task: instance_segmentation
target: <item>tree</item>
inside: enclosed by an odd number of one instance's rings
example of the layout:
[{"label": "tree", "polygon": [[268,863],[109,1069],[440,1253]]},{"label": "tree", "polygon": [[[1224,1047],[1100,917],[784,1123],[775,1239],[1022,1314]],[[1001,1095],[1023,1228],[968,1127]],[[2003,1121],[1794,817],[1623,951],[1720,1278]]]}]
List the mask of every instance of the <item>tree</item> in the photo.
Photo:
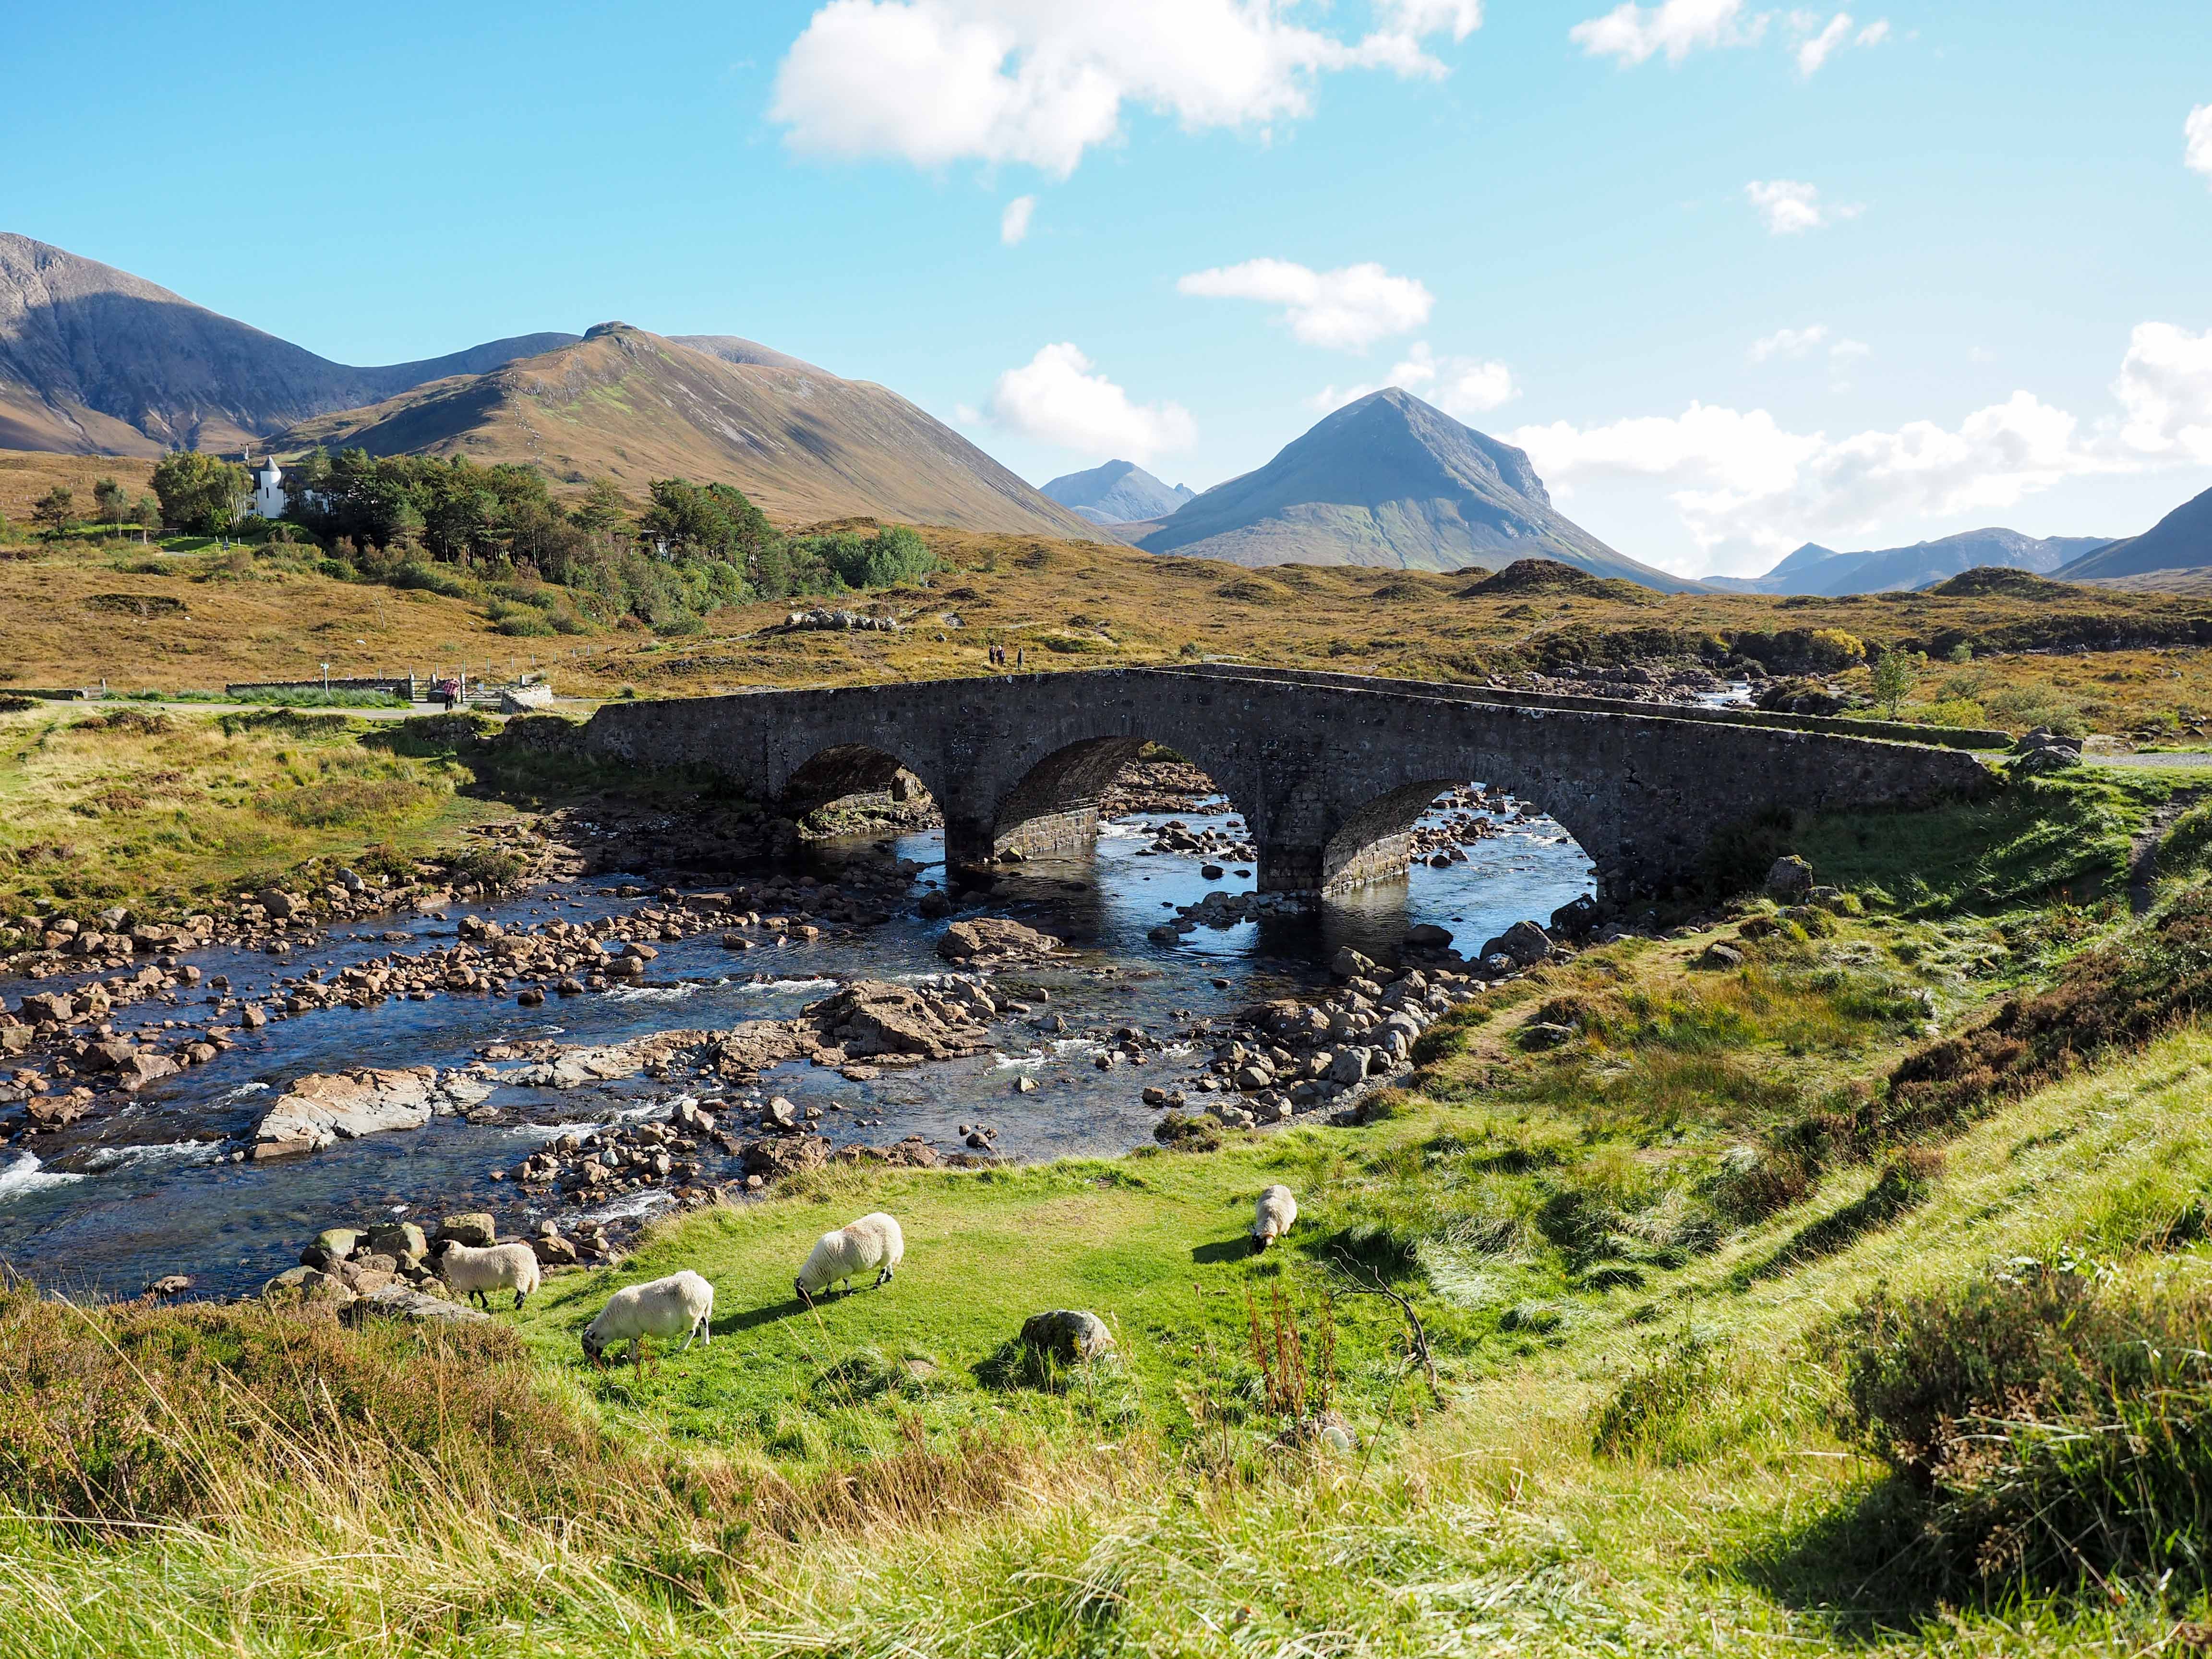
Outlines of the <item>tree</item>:
[{"label": "tree", "polygon": [[94,493],[97,520],[118,527],[124,524],[128,508],[127,491],[112,477],[103,477],[95,481]]},{"label": "tree", "polygon": [[142,544],[149,540],[151,534],[161,527],[162,520],[161,507],[157,500],[150,494],[140,496],[133,511],[132,519],[141,527]]},{"label": "tree", "polygon": [[165,455],[154,469],[151,483],[166,520],[192,534],[208,535],[226,534],[234,524],[251,491],[244,468],[198,452],[176,451]]},{"label": "tree", "polygon": [[611,533],[621,528],[630,520],[630,503],[611,478],[602,477],[592,479],[583,497],[570,515],[572,522],[580,529],[594,535]]},{"label": "tree", "polygon": [[1897,717],[1902,701],[1915,688],[1920,669],[1924,665],[1925,658],[1912,651],[1893,649],[1884,652],[1871,669],[1871,685],[1876,702],[1887,707],[1892,720]]},{"label": "tree", "polygon": [[32,519],[50,538],[59,538],[78,523],[73,490],[67,486],[56,485],[33,505]]}]

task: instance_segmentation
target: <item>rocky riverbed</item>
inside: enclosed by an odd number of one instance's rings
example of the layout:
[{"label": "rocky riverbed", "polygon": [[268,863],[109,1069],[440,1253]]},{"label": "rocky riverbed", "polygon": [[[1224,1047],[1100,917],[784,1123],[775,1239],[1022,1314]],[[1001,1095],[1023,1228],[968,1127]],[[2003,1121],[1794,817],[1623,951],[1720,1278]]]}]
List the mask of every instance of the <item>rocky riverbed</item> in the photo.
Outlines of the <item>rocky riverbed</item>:
[{"label": "rocky riverbed", "polygon": [[[1243,832],[1231,812],[1139,814],[1108,826],[1095,858],[1031,860],[984,892],[951,893],[934,835],[838,842],[723,882],[556,883],[499,903],[404,904],[378,915],[237,910],[224,933],[164,939],[118,967],[8,984],[0,1153],[0,1256],[45,1279],[117,1293],[184,1274],[196,1293],[258,1289],[327,1227],[455,1214],[492,1215],[502,1237],[621,1239],[641,1220],[674,1206],[728,1200],[829,1160],[982,1161],[1126,1150],[1174,1116],[1238,1125],[1336,1113],[1397,1069],[1420,1028],[1503,970],[1480,947],[1587,890],[1587,864],[1554,825],[1463,793],[1425,824],[1469,858],[1312,911],[1256,896],[1235,866],[1209,878],[1203,848]],[[1170,857],[1149,849],[1163,837],[1195,843]]]}]

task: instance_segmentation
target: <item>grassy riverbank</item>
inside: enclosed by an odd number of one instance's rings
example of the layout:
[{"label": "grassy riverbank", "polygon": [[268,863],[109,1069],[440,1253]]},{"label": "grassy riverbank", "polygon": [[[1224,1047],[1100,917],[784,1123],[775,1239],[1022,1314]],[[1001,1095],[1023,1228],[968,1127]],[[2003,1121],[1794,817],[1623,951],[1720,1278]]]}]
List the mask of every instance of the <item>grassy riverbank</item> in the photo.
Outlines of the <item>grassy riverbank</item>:
[{"label": "grassy riverbank", "polygon": [[[2212,1040],[2195,1023],[2212,899],[2182,882],[2142,918],[2106,902],[1869,912],[1791,921],[1755,906],[1716,934],[1607,946],[1499,990],[1431,1033],[1416,1082],[1366,1127],[1231,1139],[1223,1150],[994,1171],[830,1170],[745,1208],[698,1213],[657,1231],[621,1269],[557,1279],[523,1316],[458,1336],[369,1331],[258,1309],[78,1312],[14,1294],[0,1305],[0,1566],[16,1597],[0,1653],[1341,1653],[2142,1652],[2207,1612],[2203,1567],[2159,1539],[2189,1535],[2190,1446],[2212,1419],[2212,1389],[2183,1342],[2212,1287],[2204,1217]],[[638,1369],[585,1365],[574,1334],[611,1285],[686,1265],[718,1287],[716,1341]],[[892,1286],[799,1309],[788,1280],[816,1233],[878,1206],[905,1222],[908,1261]],[[1116,1331],[1116,1359],[1059,1375],[1011,1363],[1021,1319],[1055,1305],[1092,1309]],[[1966,1410],[1982,1364],[2020,1385],[1975,1456],[1901,1443],[1915,1411]],[[1298,1192],[1302,1221],[1286,1245],[1255,1259],[1242,1242],[1253,1194],[1278,1179]],[[1298,1426],[1326,1406],[1358,1439],[1346,1453]],[[2127,1358],[2141,1328],[2181,1356],[2150,1375]],[[1407,1348],[1418,1314],[1443,1403]],[[1745,960],[1707,967],[1717,939]]]}]

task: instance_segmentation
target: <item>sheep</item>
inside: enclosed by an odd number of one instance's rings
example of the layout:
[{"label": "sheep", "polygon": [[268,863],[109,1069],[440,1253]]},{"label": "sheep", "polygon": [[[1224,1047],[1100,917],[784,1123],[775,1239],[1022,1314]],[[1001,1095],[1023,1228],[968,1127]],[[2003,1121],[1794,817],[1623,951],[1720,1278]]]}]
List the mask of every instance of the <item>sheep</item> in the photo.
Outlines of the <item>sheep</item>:
[{"label": "sheep", "polygon": [[842,1279],[848,1292],[850,1278],[872,1267],[879,1269],[876,1282],[877,1288],[891,1279],[903,1256],[903,1238],[898,1222],[890,1214],[878,1212],[866,1215],[842,1228],[826,1233],[817,1241],[793,1283],[798,1299],[811,1308],[814,1294]]},{"label": "sheep", "polygon": [[513,1289],[515,1307],[520,1310],[528,1294],[538,1289],[544,1275],[535,1250],[525,1243],[512,1243],[475,1249],[450,1238],[441,1241],[430,1254],[433,1269],[449,1287],[489,1309],[486,1291]]},{"label": "sheep", "polygon": [[1289,1188],[1277,1183],[1264,1189],[1256,1200],[1255,1218],[1250,1231],[1254,1254],[1262,1253],[1271,1243],[1286,1234],[1297,1218],[1297,1205]]},{"label": "sheep", "polygon": [[596,1364],[608,1348],[625,1340],[630,1340],[632,1359],[641,1357],[644,1338],[672,1338],[680,1333],[685,1337],[680,1352],[687,1350],[695,1338],[709,1346],[714,1292],[710,1284],[694,1271],[684,1270],[665,1278],[627,1287],[614,1293],[581,1335],[584,1352]]}]

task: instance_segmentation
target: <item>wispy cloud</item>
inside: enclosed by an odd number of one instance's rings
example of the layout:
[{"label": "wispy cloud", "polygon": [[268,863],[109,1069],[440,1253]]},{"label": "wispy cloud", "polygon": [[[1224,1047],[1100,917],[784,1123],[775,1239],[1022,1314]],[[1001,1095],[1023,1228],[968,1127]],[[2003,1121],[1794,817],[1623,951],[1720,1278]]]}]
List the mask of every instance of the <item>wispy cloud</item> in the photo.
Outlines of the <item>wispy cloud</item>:
[{"label": "wispy cloud", "polygon": [[1029,232],[1036,203],[1035,196],[1024,195],[1015,198],[1007,204],[1001,215],[1000,226],[1000,240],[1008,246],[1018,245],[1025,239]]},{"label": "wispy cloud", "polygon": [[1855,204],[1824,204],[1819,188],[1807,182],[1786,179],[1750,181],[1746,187],[1747,198],[1761,216],[1771,234],[1778,235],[1798,234],[1860,216],[1864,207]]}]

